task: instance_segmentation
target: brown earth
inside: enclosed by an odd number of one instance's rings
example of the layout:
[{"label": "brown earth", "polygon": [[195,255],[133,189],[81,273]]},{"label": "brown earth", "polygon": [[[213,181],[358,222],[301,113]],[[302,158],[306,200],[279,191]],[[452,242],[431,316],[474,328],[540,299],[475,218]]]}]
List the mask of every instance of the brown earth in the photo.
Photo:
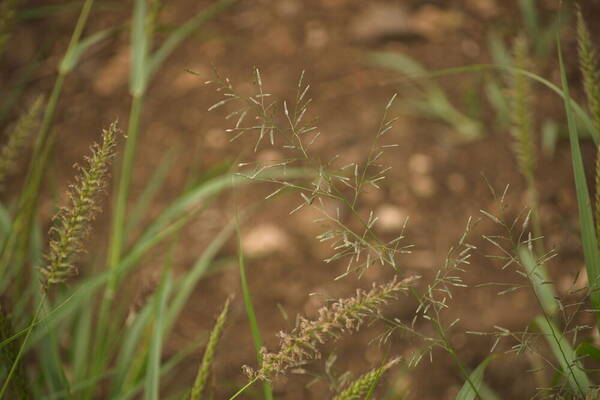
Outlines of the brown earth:
[{"label": "brown earth", "polygon": [[[242,1],[182,45],[156,76],[147,95],[132,193],[135,199],[169,148],[176,148],[176,161],[152,211],[154,215],[180,192],[193,165],[206,169],[223,160],[269,159],[282,154],[265,146],[255,155],[251,138],[229,143],[224,129],[230,127],[223,110],[206,111],[220,96],[203,82],[211,77],[211,64],[244,90],[250,87],[253,65],[259,68],[267,89],[279,97],[293,98],[298,76],[305,69],[314,101],[311,114],[320,116],[321,136],[313,152],[323,160],[339,153],[344,160],[365,161],[385,103],[396,91],[400,98],[393,109],[401,118],[387,139],[400,145],[384,154],[383,163],[393,167],[379,191],[370,191],[360,202],[361,213],[373,209],[383,222],[376,227],[385,238],[398,234],[402,218],[410,216],[405,241],[414,245],[413,254],[401,257],[403,275],[421,274],[423,284],[431,280],[450,248],[460,239],[469,216],[481,219],[469,241],[478,248],[463,277],[469,288],[457,290],[444,319],[449,322],[460,316],[461,322],[450,331],[450,339],[463,363],[473,369],[488,355],[494,338],[463,334],[470,330],[492,331],[495,325],[522,332],[539,310],[527,288],[499,297],[496,288],[475,286],[487,282],[522,282],[513,269],[500,270],[502,264],[485,256],[498,253],[480,234],[497,234],[499,228],[480,213],[480,209],[498,210],[485,179],[500,193],[508,183],[508,218],[514,218],[526,207],[525,183],[517,169],[508,131],[495,125],[493,111],[484,99],[481,74],[460,74],[438,80],[455,106],[464,111],[471,95],[479,104],[483,136],[472,142],[456,140],[460,136],[453,127],[408,112],[410,100],[420,95],[413,85],[396,74],[366,65],[367,51],[390,51],[410,55],[431,70],[491,61],[485,38],[492,29],[512,38],[523,25],[516,3],[493,0],[363,2],[347,0],[298,1]],[[346,266],[321,262],[332,252],[313,238],[320,230],[310,210],[288,215],[300,200],[292,193],[262,204],[261,199],[274,189],[267,185],[254,185],[224,195],[185,230],[176,246],[175,263],[182,271],[191,266],[211,238],[233,216],[234,208],[260,204],[243,229],[248,261],[247,269],[262,333],[268,348],[276,348],[278,331],[289,329],[298,313],[313,316],[326,299],[351,296],[357,287],[365,287],[392,277],[392,271],[373,267],[358,281],[355,276],[333,281]],[[117,117],[124,128],[130,104],[128,89],[129,45],[126,33],[93,48],[67,81],[54,128],[60,132],[47,194],[60,193],[72,173],[72,168],[101,129]],[[240,367],[244,364],[255,365],[255,354],[240,292],[234,240],[221,255],[223,268],[203,280],[189,302],[165,351],[168,357],[209,329],[227,295],[238,294],[214,369],[215,398],[225,398],[246,382]],[[549,267],[562,296],[566,296],[583,265],[568,143],[562,136],[553,155],[540,154],[538,164],[541,215],[547,247],[559,250]],[[76,13],[68,12],[42,20],[25,21],[18,29],[2,65],[4,87],[44,44],[50,53],[26,91],[30,97],[51,87],[54,67],[65,48]],[[432,362],[424,359],[417,368],[398,367],[387,375],[378,393],[386,398],[453,399],[463,383],[460,373],[448,355],[436,349]],[[408,355],[422,343],[409,337],[393,336],[392,344],[379,347],[368,342],[383,329],[376,324],[326,349],[341,356],[334,369],[359,374],[379,364],[385,355]],[[485,381],[505,399],[529,398],[535,394],[535,382],[528,357],[508,355],[491,364]],[[326,383],[308,386],[311,376],[292,375],[273,382],[277,399],[328,398]],[[150,258],[130,291],[140,302],[155,285],[165,247]],[[548,116],[565,125],[560,99],[544,88],[536,86],[537,128]],[[87,32],[128,22],[130,6],[111,3],[112,7],[94,12]],[[209,2],[174,0],[166,3],[160,19],[168,27],[183,20]],[[195,355],[164,384],[164,391],[192,383],[201,354]],[[580,92],[573,33],[569,31],[562,37],[572,85]],[[385,316],[411,321],[416,303],[407,296],[385,308]],[[557,63],[552,61],[541,66],[541,73],[557,83]],[[107,218],[100,222],[94,236],[101,249],[108,230]],[[556,12],[556,1],[543,1],[542,16],[549,18]],[[589,21],[599,14],[598,2],[586,6]],[[593,143],[584,141],[585,160],[593,160]],[[48,222],[53,202],[44,202],[41,217]],[[322,361],[307,367],[311,374],[323,374]],[[505,338],[495,351],[499,353],[517,343]],[[255,386],[243,398],[260,398],[260,386]],[[426,321],[418,321],[416,328],[432,334]]]}]

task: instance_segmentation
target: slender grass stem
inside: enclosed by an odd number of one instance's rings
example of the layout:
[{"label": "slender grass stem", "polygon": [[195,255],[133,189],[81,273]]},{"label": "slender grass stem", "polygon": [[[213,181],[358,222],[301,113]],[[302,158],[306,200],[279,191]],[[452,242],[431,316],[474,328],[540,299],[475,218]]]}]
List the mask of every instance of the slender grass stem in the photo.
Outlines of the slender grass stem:
[{"label": "slender grass stem", "polygon": [[256,382],[258,378],[253,378],[253,379],[240,389],[233,395],[227,400],[232,400],[236,398],[240,395],[247,389]]},{"label": "slender grass stem", "polygon": [[45,294],[40,301],[33,318],[28,328],[22,343],[21,344],[18,352],[14,360],[7,376],[0,390],[0,399],[4,398],[4,396],[9,386],[9,384],[15,372],[19,362],[23,354],[28,340],[30,336],[31,332],[36,324],[44,304],[45,300]]}]

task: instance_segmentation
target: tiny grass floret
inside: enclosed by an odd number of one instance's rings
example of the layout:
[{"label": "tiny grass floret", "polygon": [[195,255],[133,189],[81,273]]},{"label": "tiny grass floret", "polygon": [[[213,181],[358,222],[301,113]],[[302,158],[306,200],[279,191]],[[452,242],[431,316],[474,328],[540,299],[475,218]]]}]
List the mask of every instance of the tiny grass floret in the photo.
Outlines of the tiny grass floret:
[{"label": "tiny grass floret", "polygon": [[405,292],[419,277],[411,277],[401,280],[394,279],[390,282],[379,285],[374,285],[370,291],[358,289],[354,297],[338,300],[331,305],[318,309],[319,317],[313,321],[300,317],[291,333],[280,332],[281,343],[280,350],[275,353],[269,353],[264,347],[261,351],[262,362],[259,370],[256,371],[244,365],[244,370],[250,379],[269,380],[276,375],[285,373],[290,368],[303,364],[308,360],[320,358],[321,354],[316,346],[325,343],[328,339],[338,340],[343,333],[358,331],[368,317],[378,313],[379,309],[391,299],[397,297],[399,293]]},{"label": "tiny grass floret", "polygon": [[115,155],[116,137],[118,131],[116,123],[112,123],[108,129],[103,131],[101,144],[95,143],[91,148],[92,155],[85,157],[87,167],[75,166],[79,171],[74,184],[70,185],[68,193],[69,205],[61,208],[54,217],[55,224],[50,230],[50,248],[45,257],[47,265],[41,269],[43,289],[47,290],[53,284],[63,283],[77,272],[72,260],[75,255],[84,252],[83,242],[91,230],[90,224],[101,210],[98,204],[100,195],[105,189],[109,174],[109,167]]}]

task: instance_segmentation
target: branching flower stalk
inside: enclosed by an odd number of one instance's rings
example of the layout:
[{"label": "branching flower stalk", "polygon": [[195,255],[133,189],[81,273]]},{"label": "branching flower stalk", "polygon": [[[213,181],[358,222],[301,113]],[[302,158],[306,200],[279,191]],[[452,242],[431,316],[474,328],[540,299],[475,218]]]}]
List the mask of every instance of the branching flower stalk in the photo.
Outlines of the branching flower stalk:
[{"label": "branching flower stalk", "polygon": [[16,170],[17,166],[17,160],[23,150],[26,146],[29,138],[37,128],[39,124],[39,116],[41,108],[43,104],[43,97],[39,96],[24,114],[18,120],[13,130],[9,133],[7,142],[0,151],[0,188],[3,186],[8,176]]},{"label": "branching flower stalk", "polygon": [[84,157],[87,163],[86,167],[77,166],[79,174],[68,192],[69,205],[60,209],[54,218],[57,224],[50,229],[50,249],[45,257],[47,264],[41,271],[43,279],[43,286],[46,291],[53,284],[63,283],[71,276],[76,274],[76,268],[72,261],[74,256],[84,251],[83,243],[90,231],[90,224],[101,210],[98,204],[98,198],[105,188],[108,180],[109,172],[109,167],[115,155],[117,128],[116,123],[112,123],[108,129],[103,131],[101,144],[95,143],[91,149],[92,155]]},{"label": "branching flower stalk", "polygon": [[[239,163],[239,167],[255,166],[239,174],[249,179],[276,184],[278,188],[265,198],[272,198],[285,190],[298,191],[302,202],[289,213],[295,213],[306,207],[314,207],[323,217],[315,221],[328,227],[326,231],[318,236],[318,240],[330,242],[335,254],[324,261],[328,263],[344,259],[348,260],[346,270],[338,279],[356,271],[361,273],[375,263],[390,266],[397,271],[396,259],[398,255],[408,253],[409,246],[402,243],[403,231],[392,240],[384,243],[372,228],[378,219],[371,210],[367,218],[358,212],[358,199],[367,187],[379,188],[390,168],[382,166],[379,160],[385,151],[398,145],[380,143],[383,137],[390,132],[397,118],[389,117],[391,107],[395,99],[395,94],[387,103],[367,159],[364,164],[353,162],[338,168],[334,167],[337,156],[324,164],[310,153],[310,147],[320,135],[314,119],[307,118],[308,108],[312,101],[308,94],[310,86],[304,82],[304,73],[299,79],[294,103],[271,99],[272,95],[265,90],[259,70],[254,68],[254,94],[247,96],[238,93],[228,78],[224,78],[214,70],[215,79],[207,82],[217,84],[217,91],[222,93],[223,98],[210,107],[208,111],[231,105],[236,108],[225,117],[236,121],[233,127],[225,131],[232,135],[231,141],[252,133],[256,135],[255,152],[268,137],[271,147],[282,142],[282,150],[292,154],[279,160]],[[285,173],[288,168],[300,166],[308,171],[313,180],[308,184],[283,178],[271,178],[265,175],[268,170],[278,169]],[[342,221],[341,215],[345,210],[360,223],[360,229],[352,229]],[[335,213],[329,212],[324,202],[331,199],[340,204]],[[283,116],[278,116],[277,110],[281,108]]]},{"label": "branching flower stalk", "polygon": [[354,297],[339,300],[328,307],[321,308],[317,319],[311,320],[301,317],[297,320],[296,326],[290,333],[280,332],[281,345],[278,352],[268,352],[265,348],[261,349],[262,362],[258,371],[245,366],[244,370],[251,380],[271,380],[275,375],[283,374],[289,369],[303,364],[310,360],[319,358],[321,354],[317,347],[329,340],[338,340],[344,333],[357,331],[365,323],[366,319],[376,314],[387,301],[398,296],[401,292],[407,292],[408,288],[419,278],[413,277],[402,280],[395,279],[385,284],[375,286],[369,291],[358,290]]}]

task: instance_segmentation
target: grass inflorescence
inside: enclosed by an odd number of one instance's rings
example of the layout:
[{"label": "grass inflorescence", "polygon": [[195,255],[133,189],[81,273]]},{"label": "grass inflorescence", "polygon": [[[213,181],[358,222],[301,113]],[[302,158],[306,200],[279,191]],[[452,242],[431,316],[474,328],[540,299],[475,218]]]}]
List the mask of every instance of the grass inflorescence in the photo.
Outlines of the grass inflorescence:
[{"label": "grass inflorescence", "polygon": [[77,166],[79,173],[68,192],[69,205],[61,208],[54,218],[56,225],[51,228],[49,250],[45,257],[47,264],[41,270],[44,288],[47,289],[52,285],[65,282],[69,277],[76,274],[76,268],[73,262],[73,257],[85,250],[84,240],[89,233],[91,228],[90,224],[101,210],[98,201],[107,184],[109,177],[109,168],[115,154],[118,131],[116,123],[112,123],[102,134],[102,142],[94,144],[91,149],[91,155],[86,157],[87,166]]},{"label": "grass inflorescence", "polygon": [[12,130],[8,134],[8,141],[0,151],[0,187],[4,184],[7,178],[10,174],[14,173],[18,166],[17,162],[18,158],[24,150],[28,142],[29,138],[33,135],[39,124],[39,116],[43,103],[43,97],[39,96],[29,108],[19,119]]},{"label": "grass inflorescence", "polygon": [[[256,367],[243,366],[245,385],[229,399],[235,399],[260,380],[266,400],[285,396],[276,390],[277,376],[299,372],[328,382],[333,400],[372,399],[384,373],[401,364],[407,374],[428,359],[435,366],[437,353],[445,353],[463,384],[456,399],[496,399],[483,374],[500,352],[523,359],[535,377],[535,396],[579,399],[592,398],[596,392],[594,361],[599,353],[591,321],[598,323],[598,233],[600,229],[600,156],[596,165],[596,217],[592,217],[576,122],[581,122],[596,141],[600,126],[600,76],[596,53],[581,10],[576,9],[579,61],[588,108],[588,114],[571,98],[559,44],[562,89],[534,73],[543,53],[548,53],[546,28],[539,22],[534,0],[520,0],[527,32],[516,37],[512,57],[507,49],[502,65],[457,68],[451,73],[493,70],[509,74],[507,93],[493,92],[507,115],[519,173],[525,178],[529,195],[528,208],[513,218],[505,202],[508,189],[501,194],[499,207],[480,211],[500,232],[484,234],[483,240],[496,249],[489,257],[503,264],[498,271],[514,275],[505,282],[483,282],[480,286],[497,286],[499,297],[523,291],[534,301],[535,311],[524,328],[508,329],[497,324],[486,330],[462,332],[464,310],[458,309],[450,320],[456,292],[466,293],[471,276],[473,219],[469,219],[463,236],[448,252],[444,261],[421,280],[405,269],[400,257],[412,249],[404,243],[407,220],[392,235],[378,231],[378,215],[369,196],[373,190],[388,190],[400,183],[387,179],[391,166],[383,165],[384,154],[400,146],[391,138],[399,107],[396,93],[384,106],[366,153],[342,163],[340,154],[323,160],[315,143],[322,136],[318,118],[312,116],[311,86],[302,71],[291,99],[279,99],[270,92],[258,67],[252,70],[252,94],[244,94],[216,71],[213,81],[222,97],[208,111],[225,109],[231,125],[225,131],[231,141],[254,137],[231,175],[228,167],[200,178],[191,174],[184,189],[156,214],[150,200],[163,189],[170,161],[153,174],[138,200],[132,195],[138,145],[143,141],[145,100],[151,95],[151,81],[173,50],[212,18],[233,5],[235,0],[219,0],[178,26],[161,24],[164,0],[134,0],[131,24],[130,112],[123,158],[115,170],[118,177],[103,269],[90,268],[83,254],[92,249],[86,240],[101,209],[100,200],[106,189],[119,135],[115,123],[102,133],[102,142],[95,144],[66,193],[67,204],[59,209],[52,222],[45,254],[37,212],[44,190],[53,149],[60,139],[53,129],[63,85],[89,47],[112,34],[107,30],[88,34],[86,25],[95,1],[85,0],[40,122],[38,118],[44,103],[40,97],[16,122],[0,153],[0,185],[14,172],[31,136],[38,131],[22,193],[0,207],[0,300],[0,336],[0,398],[135,398],[211,398],[210,382],[229,391],[228,383],[213,374],[216,359],[231,348],[220,343],[233,304],[227,299],[207,339],[203,333],[173,354],[166,351],[178,319],[199,280],[207,274],[237,226],[241,288],[257,356]],[[255,182],[266,183],[272,190],[265,201],[289,193],[297,194],[289,214],[316,211],[323,230],[315,239],[330,244],[330,252],[322,258],[337,279],[345,279],[346,286],[357,286],[353,278],[374,279],[369,268],[386,267],[395,278],[349,297],[331,299],[312,320],[298,315],[294,326],[279,333],[279,346],[273,349],[262,348],[262,302],[253,301],[253,283],[246,269],[239,221],[225,223],[190,269],[176,274],[172,264],[182,229],[225,189]],[[557,256],[557,249],[545,250],[539,214],[543,154],[537,152],[536,124],[542,121],[535,106],[534,80],[554,90],[564,99],[572,151],[588,286],[565,295],[546,268]],[[350,381],[350,373],[331,374],[332,361],[325,362],[325,373],[314,372],[328,344],[334,343],[376,320],[386,325],[378,341],[385,354],[375,367]],[[436,116],[469,140],[480,140],[483,124],[458,110],[436,82],[414,78],[428,101],[418,101],[419,115]],[[154,254],[166,253],[159,274],[140,272],[152,280],[143,299],[135,304],[126,284]],[[6,0],[0,7],[0,56],[16,23],[18,0]],[[446,72],[431,73],[409,58],[378,54],[377,62],[408,74],[440,76]],[[455,342],[468,332],[490,342],[490,354],[474,358]],[[195,379],[180,385],[181,361],[204,348],[201,364],[194,367]],[[407,296],[402,315],[381,312],[383,308],[403,295]],[[273,150],[279,159],[246,160],[250,151]],[[30,265],[40,265],[41,284],[36,274],[22,273]],[[389,358],[400,347],[402,357]],[[86,266],[77,280],[78,265]]]},{"label": "grass inflorescence", "polygon": [[223,332],[226,321],[229,313],[230,299],[227,300],[212,329],[210,335],[193,387],[190,396],[190,400],[200,400],[205,392],[211,368],[213,364],[216,350]]},{"label": "grass inflorescence", "polygon": [[268,380],[279,374],[284,374],[288,369],[304,364],[309,360],[321,357],[318,346],[329,340],[337,340],[342,333],[357,331],[366,322],[367,318],[376,315],[381,307],[389,301],[397,297],[400,293],[407,292],[409,287],[415,282],[416,277],[399,280],[395,279],[387,283],[379,285],[374,285],[370,291],[358,290],[355,296],[338,300],[332,304],[318,309],[319,317],[314,320],[299,317],[293,330],[289,333],[280,332],[279,336],[281,341],[279,350],[275,352],[270,352],[265,349],[262,350],[262,363],[257,371],[245,366],[246,372],[250,379]]}]

